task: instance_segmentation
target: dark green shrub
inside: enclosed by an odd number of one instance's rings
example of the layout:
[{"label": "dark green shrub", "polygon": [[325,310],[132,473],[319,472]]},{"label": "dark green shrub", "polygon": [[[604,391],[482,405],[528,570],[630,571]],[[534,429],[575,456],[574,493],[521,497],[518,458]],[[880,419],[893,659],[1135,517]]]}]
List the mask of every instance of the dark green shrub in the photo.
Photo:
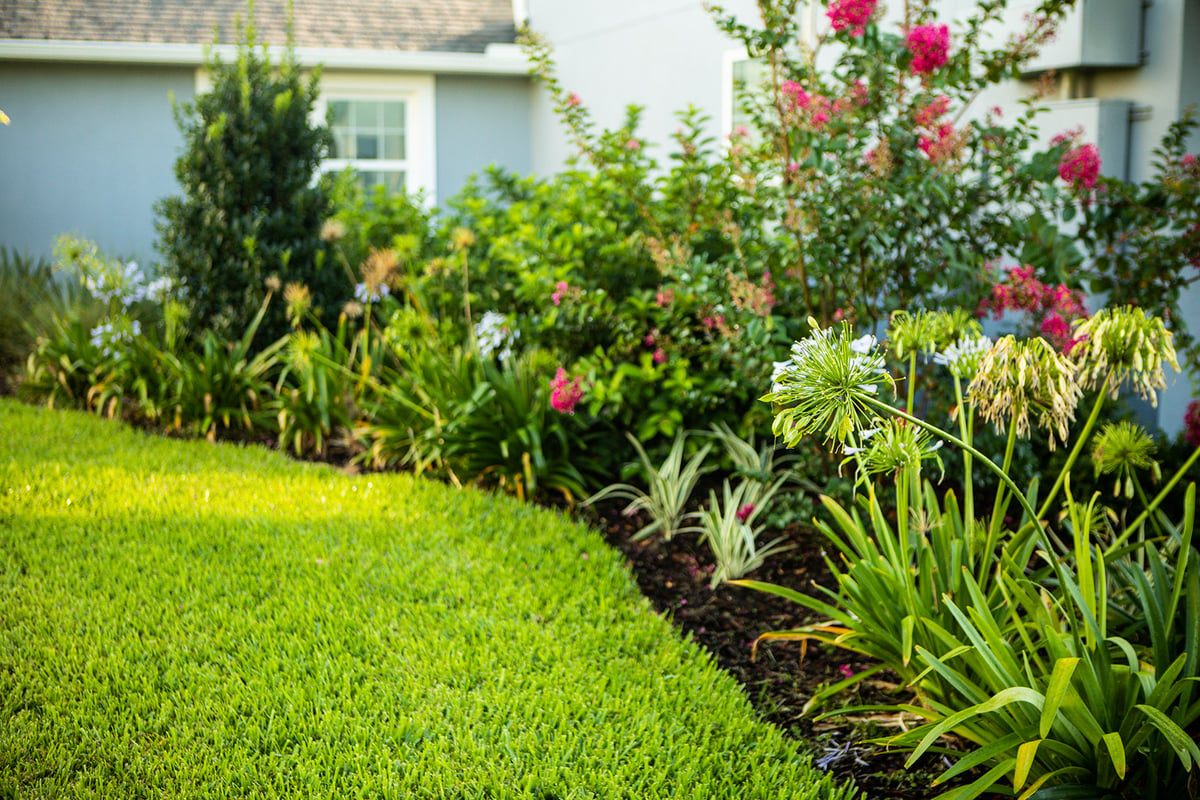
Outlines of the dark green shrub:
[{"label": "dark green shrub", "polygon": [[[166,272],[174,277],[191,310],[193,338],[208,328],[223,336],[237,338],[255,314],[265,294],[264,281],[271,276],[308,286],[326,324],[334,323],[341,304],[350,296],[350,283],[343,269],[328,262],[319,231],[330,210],[326,188],[312,180],[330,140],[328,130],[312,124],[311,113],[318,94],[318,74],[305,81],[290,49],[279,65],[273,65],[258,47],[252,19],[240,32],[237,62],[225,65],[214,55],[207,66],[213,77],[213,90],[177,107],[175,116],[187,143],[174,168],[183,194],[164,199],[157,206],[161,251]],[[274,306],[262,323],[262,341],[273,341],[288,330],[281,305]]]}]

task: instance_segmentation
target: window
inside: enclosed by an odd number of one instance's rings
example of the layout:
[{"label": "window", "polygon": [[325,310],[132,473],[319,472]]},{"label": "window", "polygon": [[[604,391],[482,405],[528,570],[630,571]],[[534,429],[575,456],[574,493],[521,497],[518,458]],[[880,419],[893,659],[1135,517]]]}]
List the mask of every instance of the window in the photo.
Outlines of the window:
[{"label": "window", "polygon": [[723,111],[724,130],[728,134],[743,125],[751,131],[757,130],[745,110],[745,102],[748,95],[760,95],[762,85],[767,75],[767,66],[763,60],[746,57],[744,52],[726,53],[725,64],[726,77],[724,86]]},{"label": "window", "polygon": [[323,164],[323,170],[339,170],[349,166],[356,171],[365,189],[382,183],[391,191],[399,191],[407,187],[408,162],[406,134],[407,102],[401,100],[329,100],[328,104],[333,142],[329,158]]},{"label": "window", "polygon": [[321,166],[322,172],[335,172],[350,168],[356,172],[361,183],[367,190],[382,184],[390,191],[422,192],[427,202],[435,203],[434,85],[432,76],[345,72],[325,72],[321,79],[322,98],[313,112],[323,121],[328,118],[333,144]]}]

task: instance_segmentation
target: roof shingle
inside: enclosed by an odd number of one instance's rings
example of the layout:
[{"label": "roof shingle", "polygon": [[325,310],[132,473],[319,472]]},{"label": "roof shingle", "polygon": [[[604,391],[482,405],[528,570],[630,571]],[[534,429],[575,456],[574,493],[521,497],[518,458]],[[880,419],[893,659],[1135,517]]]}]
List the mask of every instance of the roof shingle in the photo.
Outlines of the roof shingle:
[{"label": "roof shingle", "polygon": [[[511,0],[294,0],[295,46],[300,47],[481,53],[489,43],[512,43],[515,38]],[[245,0],[5,0],[0,5],[0,38],[75,41],[185,44],[236,43],[238,18],[246,18]],[[287,0],[258,0],[253,9],[258,40],[275,46],[286,43]]]}]

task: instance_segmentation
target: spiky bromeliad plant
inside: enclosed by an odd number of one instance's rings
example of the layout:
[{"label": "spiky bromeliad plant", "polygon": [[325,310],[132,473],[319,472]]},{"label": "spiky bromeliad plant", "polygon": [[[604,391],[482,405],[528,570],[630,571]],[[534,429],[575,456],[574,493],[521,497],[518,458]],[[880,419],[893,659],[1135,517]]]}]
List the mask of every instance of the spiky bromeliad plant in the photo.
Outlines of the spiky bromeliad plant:
[{"label": "spiky bromeliad plant", "polygon": [[[1075,331],[1086,342],[1066,357],[1039,341],[1005,338],[994,344],[969,339],[942,352],[960,398],[964,379],[970,384],[958,414],[958,436],[914,415],[912,404],[896,409],[879,395],[890,382],[880,350],[870,338],[855,340],[849,325],[813,331],[776,370],[774,390],[763,399],[776,405],[774,432],[791,446],[814,432],[843,449],[859,474],[859,506],[847,509],[825,498],[832,523],[819,523],[844,560],[844,566],[829,560],[840,587],[820,598],[753,581],[741,583],[791,598],[828,615],[829,621],[763,637],[821,640],[875,657],[904,677],[920,701],[900,708],[926,718],[926,724],[892,741],[913,748],[911,763],[951,731],[972,746],[940,780],[980,767],[983,775],[943,796],[964,800],[1001,786],[1018,795],[1117,797],[1134,788],[1144,797],[1184,797],[1189,775],[1200,762],[1195,736],[1200,716],[1200,607],[1197,556],[1192,545],[1195,487],[1188,487],[1183,522],[1174,524],[1154,512],[1200,453],[1194,453],[1180,471],[1127,523],[1107,511],[1100,496],[1078,501],[1070,492],[1070,472],[1094,428],[1101,407],[1123,384],[1145,393],[1162,386],[1162,365],[1176,362],[1170,335],[1159,322],[1132,308],[1103,310]],[[1065,443],[1084,383],[1101,390],[1061,472],[1039,504],[1037,481],[1022,491],[1008,474],[1015,441],[1036,426]],[[966,453],[962,504],[952,490],[940,497],[920,470],[934,449],[932,437]],[[972,445],[975,412],[1007,434],[1006,454],[999,465]],[[974,508],[969,470],[976,465],[995,472],[1001,485],[990,511],[980,516]],[[895,514],[890,518],[871,475],[884,472],[893,476]],[[1110,444],[1106,458],[1126,460],[1112,469],[1136,470],[1144,459]],[[1052,526],[1046,513],[1059,509],[1061,523]]]}]

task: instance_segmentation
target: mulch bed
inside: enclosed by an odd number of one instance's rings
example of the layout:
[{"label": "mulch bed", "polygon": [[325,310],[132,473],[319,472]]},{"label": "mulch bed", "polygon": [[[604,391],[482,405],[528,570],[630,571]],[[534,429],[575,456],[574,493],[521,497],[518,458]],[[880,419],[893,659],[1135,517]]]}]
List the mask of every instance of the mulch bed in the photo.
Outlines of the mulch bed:
[{"label": "mulch bed", "polygon": [[[667,543],[654,535],[636,542],[633,536],[642,521],[621,516],[619,504],[581,510],[580,515],[603,534],[608,543],[622,552],[641,590],[658,612],[668,615],[682,631],[711,654],[718,665],[737,678],[760,715],[796,740],[799,749],[812,754],[815,764],[842,779],[853,778],[869,799],[922,800],[935,797],[961,780],[934,787],[930,783],[950,764],[943,757],[926,755],[911,770],[904,767],[907,753],[871,742],[895,734],[912,720],[885,713],[861,713],[815,720],[819,713],[803,714],[804,705],[819,691],[873,665],[856,653],[817,643],[763,641],[755,651],[753,644],[760,633],[789,629],[817,619],[809,611],[780,597],[742,587],[722,585],[710,589],[713,557],[694,535],[678,535]],[[748,577],[812,594],[816,585],[835,586],[822,554],[822,534],[812,529],[794,527],[784,531],[795,548],[775,556]],[[912,694],[896,683],[895,676],[885,671],[828,700],[820,709],[825,712],[841,707],[912,702]]]}]

